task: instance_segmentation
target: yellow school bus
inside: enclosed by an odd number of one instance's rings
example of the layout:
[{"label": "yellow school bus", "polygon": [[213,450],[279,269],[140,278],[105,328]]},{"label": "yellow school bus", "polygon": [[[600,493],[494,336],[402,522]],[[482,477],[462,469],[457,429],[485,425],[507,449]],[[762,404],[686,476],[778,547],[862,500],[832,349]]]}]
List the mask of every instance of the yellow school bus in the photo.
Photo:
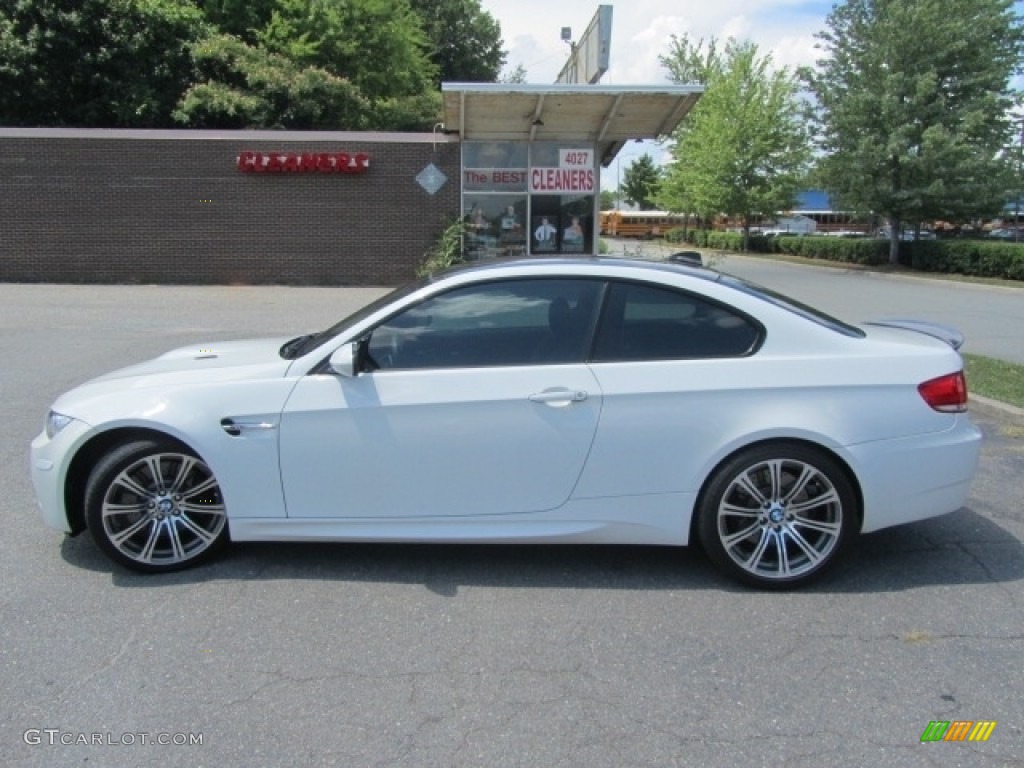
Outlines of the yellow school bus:
[{"label": "yellow school bus", "polygon": [[676,214],[663,211],[627,211],[612,210],[600,212],[600,234],[615,237],[627,237],[646,238],[663,237],[667,231],[684,225],[686,218],[685,214]]}]

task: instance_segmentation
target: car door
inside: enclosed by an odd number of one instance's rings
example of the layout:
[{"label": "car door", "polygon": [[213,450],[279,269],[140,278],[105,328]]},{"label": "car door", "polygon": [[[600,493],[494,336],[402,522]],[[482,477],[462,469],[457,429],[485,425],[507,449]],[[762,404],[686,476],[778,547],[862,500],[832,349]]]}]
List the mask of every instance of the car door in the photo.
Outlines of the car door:
[{"label": "car door", "polygon": [[616,497],[696,491],[694,484],[703,478],[698,471],[729,436],[750,430],[751,411],[761,407],[750,359],[763,337],[763,328],[755,321],[729,307],[687,292],[644,283],[614,282],[608,288],[590,362],[603,392],[602,423],[575,495],[582,497]]},{"label": "car door", "polygon": [[352,378],[323,372],[300,379],[284,408],[280,430],[281,472],[290,517],[351,518],[492,515],[537,512],[556,508],[567,500],[579,477],[594,438],[602,400],[595,378],[584,361],[603,284],[598,280],[524,279],[476,284],[444,292],[398,314],[375,328],[362,343],[364,370]]}]

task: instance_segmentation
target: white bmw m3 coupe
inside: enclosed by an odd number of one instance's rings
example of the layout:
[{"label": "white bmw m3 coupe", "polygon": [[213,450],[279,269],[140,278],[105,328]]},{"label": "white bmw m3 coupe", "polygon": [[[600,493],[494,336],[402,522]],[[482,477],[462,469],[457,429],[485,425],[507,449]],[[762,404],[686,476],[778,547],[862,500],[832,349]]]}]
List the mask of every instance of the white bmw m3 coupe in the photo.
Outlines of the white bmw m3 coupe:
[{"label": "white bmw m3 coupe", "polygon": [[923,322],[897,321],[850,325],[744,281],[700,267],[619,259],[577,258],[480,261],[401,288],[325,331],[297,338],[197,344],[92,380],[57,399],[30,451],[34,487],[47,524],[73,535],[86,529],[111,559],[135,570],[161,572],[194,565],[234,541],[328,541],[581,543],[685,545],[698,540],[716,566],[746,583],[771,589],[801,585],[821,575],[858,534],[952,512],[964,504],[979,456],[980,433],[968,418],[966,388],[957,332]]}]

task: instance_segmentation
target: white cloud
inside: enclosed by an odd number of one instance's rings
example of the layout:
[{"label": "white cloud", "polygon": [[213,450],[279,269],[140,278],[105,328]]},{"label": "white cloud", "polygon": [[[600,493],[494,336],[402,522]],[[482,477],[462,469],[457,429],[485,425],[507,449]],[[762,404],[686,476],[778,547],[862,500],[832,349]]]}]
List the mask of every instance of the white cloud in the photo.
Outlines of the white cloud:
[{"label": "white cloud", "polygon": [[611,69],[602,81],[611,84],[655,84],[667,82],[666,73],[660,62],[659,57],[668,53],[672,34],[678,36],[689,33],[689,23],[681,16],[660,16],[655,18],[645,27],[640,29],[628,38],[616,35],[615,25],[613,20],[612,50],[610,57]]},{"label": "white cloud", "polygon": [[[814,34],[823,29],[832,0],[714,0],[687,4],[682,14],[680,0],[635,0],[613,4],[611,67],[601,82],[619,85],[668,83],[667,76],[658,58],[668,53],[672,35],[686,35],[694,40],[716,38],[723,41],[731,36],[755,42],[763,54],[771,53],[776,65],[793,68],[815,61]],[[520,63],[526,68],[528,83],[553,83],[569,55],[569,48],[560,38],[561,27],[570,26],[577,41],[597,10],[600,0],[563,0],[555,4],[549,0],[482,0],[482,6],[500,22],[511,69]],[[669,160],[667,150],[654,142],[627,143],[612,166],[602,171],[602,188],[615,189],[623,169],[647,152],[660,164]]]},{"label": "white cloud", "polygon": [[[686,14],[680,14],[679,0],[635,0],[629,3],[613,3],[611,68],[602,82],[613,84],[655,84],[667,81],[657,57],[667,52],[671,36],[685,34],[697,39],[714,37],[723,40],[731,36],[755,41],[764,53],[772,53],[777,64],[792,67],[812,63],[815,59],[813,34],[825,28],[825,17],[831,6],[827,0],[717,0],[701,3],[687,3]],[[598,0],[564,0],[555,4],[548,0],[482,0],[482,6],[500,21],[511,67],[521,63],[527,70],[529,83],[553,83],[569,54],[569,47],[559,39],[561,27],[571,25],[575,38],[579,37],[597,10]]]}]

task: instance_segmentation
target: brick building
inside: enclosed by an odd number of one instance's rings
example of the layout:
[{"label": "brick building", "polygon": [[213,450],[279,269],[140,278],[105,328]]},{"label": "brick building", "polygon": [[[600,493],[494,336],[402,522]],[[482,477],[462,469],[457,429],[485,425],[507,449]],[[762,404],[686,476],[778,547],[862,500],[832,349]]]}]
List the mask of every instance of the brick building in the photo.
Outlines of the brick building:
[{"label": "brick building", "polygon": [[[180,283],[389,284],[407,280],[459,205],[459,145],[448,135],[414,134],[0,129],[0,280],[14,282]],[[238,160],[255,156],[306,159],[306,168],[253,171]],[[415,177],[432,164],[448,179],[433,195],[418,184]],[[337,167],[338,155],[365,166],[344,170]]]},{"label": "brick building", "polygon": [[168,131],[0,128],[0,282],[387,285],[407,281],[448,223],[461,215],[471,230],[465,246],[470,258],[537,253],[587,254],[596,250],[600,165],[607,166],[626,141],[670,134],[697,101],[701,88],[443,84],[444,122],[432,134],[241,131]]}]

